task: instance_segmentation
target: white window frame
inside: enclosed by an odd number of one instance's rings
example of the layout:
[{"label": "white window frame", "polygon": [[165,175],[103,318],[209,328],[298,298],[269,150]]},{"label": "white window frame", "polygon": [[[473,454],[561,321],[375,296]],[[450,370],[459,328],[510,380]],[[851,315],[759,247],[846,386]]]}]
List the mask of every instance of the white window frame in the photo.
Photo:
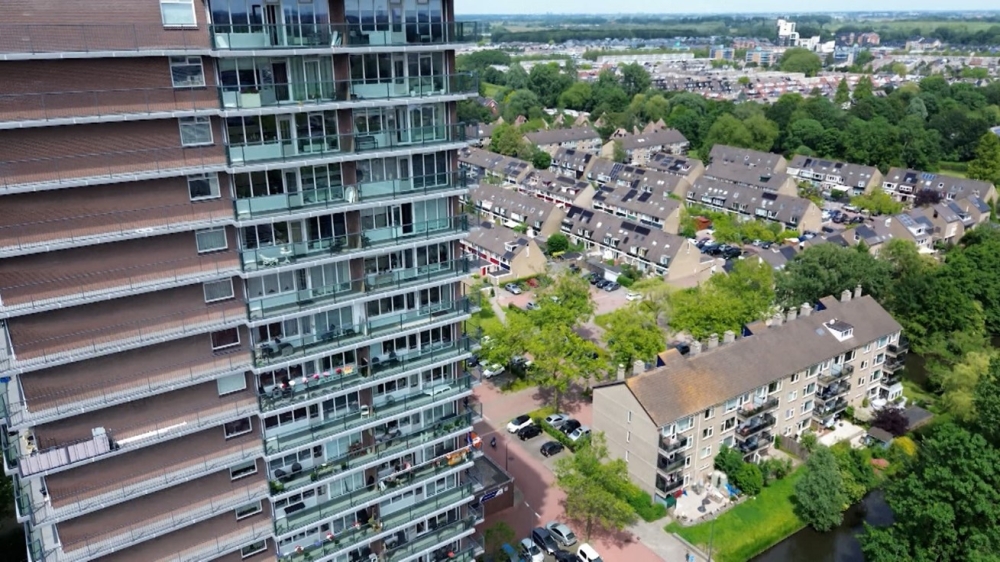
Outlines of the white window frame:
[{"label": "white window frame", "polygon": [[707,446],[703,448],[702,449],[699,454],[699,458],[702,459],[706,458],[712,454],[712,446]]},{"label": "white window frame", "polygon": [[[219,180],[217,174],[200,174],[187,176],[188,191],[189,195],[189,200],[193,202],[198,201],[209,200],[221,198],[221,192]],[[197,182],[208,181],[210,194],[203,196],[195,196],[192,190],[192,184]]]},{"label": "white window frame", "polygon": [[627,431],[626,436],[626,443],[630,443],[631,432],[629,431]]},{"label": "white window frame", "polygon": [[[161,19],[164,28],[198,28],[196,9],[194,0],[160,0]],[[191,18],[190,22],[172,23],[167,23],[164,10],[164,5],[185,5],[190,6]]]},{"label": "white window frame", "polygon": [[[173,56],[168,58],[168,62],[171,78],[173,88],[177,89],[188,88],[197,88],[206,86],[206,82],[203,61],[200,56]],[[193,67],[197,66],[199,70],[200,81],[190,82],[178,82],[174,73],[175,67]]]},{"label": "white window frame", "polygon": [[714,434],[714,427],[708,427],[704,429],[703,430],[702,435],[702,439],[706,439],[711,438]]},{"label": "white window frame", "polygon": [[794,417],[795,413],[795,409],[791,408],[786,411],[785,419],[788,420]]},{"label": "white window frame", "polygon": [[814,405],[813,401],[810,400],[805,402],[801,405],[800,412],[805,414],[813,411]]},{"label": "white window frame", "polygon": [[[262,512],[262,501],[257,501],[257,502],[238,507],[234,511],[237,521],[253,516]],[[241,510],[249,509],[253,511],[244,511],[241,515]]]},{"label": "white window frame", "polygon": [[632,411],[628,411],[627,416],[627,422],[630,423],[632,422]]},{"label": "white window frame", "polygon": [[[216,228],[201,229],[195,231],[197,253],[201,254],[228,250],[228,235],[225,231],[225,227],[214,227]],[[225,245],[221,247],[213,247],[205,249],[202,249],[200,243],[201,239],[199,235],[220,232],[220,230],[223,234],[223,238]]]},{"label": "white window frame", "polygon": [[[223,425],[224,435],[225,439],[229,439],[250,433],[253,431],[253,425],[252,420],[249,416],[245,418],[241,418],[227,423]],[[247,429],[238,431],[234,433],[230,434],[226,426],[228,425],[237,423],[242,421],[247,421],[248,425]]]},{"label": "white window frame", "polygon": [[[217,351],[233,347],[237,347],[241,345],[240,333],[238,328],[231,328],[224,330],[219,330],[216,332],[223,332],[231,330],[235,330],[236,335],[237,337],[235,342],[220,346],[216,347],[215,342],[211,343],[213,351]],[[210,333],[210,343],[212,340],[212,333]]]},{"label": "white window frame", "polygon": [[[241,373],[236,373],[236,374],[220,377],[216,379],[217,384],[218,396],[223,396],[246,390],[247,386],[245,374]],[[236,382],[238,377],[239,382]]]},{"label": "white window frame", "polygon": [[[258,469],[256,460],[251,460],[229,467],[231,481],[238,480],[257,473]],[[234,476],[234,471],[239,471],[247,468],[252,468],[252,469]]]},{"label": "white window frame", "polygon": [[789,392],[786,402],[791,402],[796,400],[798,396],[798,392],[797,390],[793,390]]},{"label": "white window frame", "polygon": [[260,553],[265,552],[268,548],[266,539],[245,546],[241,548],[241,559],[245,559]]},{"label": "white window frame", "polygon": [[[212,125],[211,118],[206,116],[196,116],[194,117],[184,117],[178,118],[181,144],[182,147],[191,147],[210,146],[214,144],[214,133],[212,129]],[[185,130],[187,127],[190,137],[193,127],[199,128],[203,126],[207,126],[208,136],[207,140],[200,140],[198,139],[185,141]],[[205,136],[201,133],[195,131],[196,135]]]},{"label": "white window frame", "polygon": [[[205,302],[206,304],[220,301],[233,299],[235,296],[234,287],[232,278],[225,278],[227,279],[203,283],[203,291]],[[213,298],[209,298],[209,286],[222,286],[228,283],[228,293],[224,296]]]}]

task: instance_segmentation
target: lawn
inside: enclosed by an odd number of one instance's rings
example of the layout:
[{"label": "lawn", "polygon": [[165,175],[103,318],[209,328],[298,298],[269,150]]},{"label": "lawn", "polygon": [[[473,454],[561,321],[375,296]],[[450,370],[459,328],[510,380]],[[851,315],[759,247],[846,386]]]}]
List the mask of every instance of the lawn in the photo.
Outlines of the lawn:
[{"label": "lawn", "polygon": [[[484,97],[494,98],[498,92],[505,87],[499,85],[483,82],[482,85],[482,89]],[[500,102],[503,100],[498,100],[496,101]]]},{"label": "lawn", "polygon": [[[756,499],[749,499],[720,516],[715,523],[713,542],[713,559],[723,562],[743,562],[762,552],[802,528],[803,524],[793,512],[792,498],[795,484],[806,470],[801,467],[792,474],[764,489]],[[712,534],[711,521],[687,527],[672,522],[664,528],[668,532],[674,532],[706,551]]]}]

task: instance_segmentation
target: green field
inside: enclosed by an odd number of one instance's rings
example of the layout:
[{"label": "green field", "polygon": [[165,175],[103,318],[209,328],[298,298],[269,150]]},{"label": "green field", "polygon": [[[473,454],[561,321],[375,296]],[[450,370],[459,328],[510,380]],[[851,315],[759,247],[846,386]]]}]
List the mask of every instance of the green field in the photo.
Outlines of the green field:
[{"label": "green field", "polygon": [[[989,29],[994,26],[1000,25],[996,22],[970,21],[942,20],[869,20],[865,23],[871,24],[876,31],[885,30],[899,30],[910,31],[918,28],[921,35],[928,35],[934,30],[940,27],[956,30],[967,30],[973,32]],[[840,25],[832,25],[826,28],[833,32],[841,26],[855,25],[859,22],[845,21]]]},{"label": "green field", "polygon": [[686,528],[675,522],[666,526],[665,531],[675,533],[707,552],[710,535],[713,543],[713,559],[723,562],[745,562],[805,526],[794,513],[792,501],[795,484],[805,473],[805,468],[800,468],[792,474],[764,489],[759,496],[747,500],[720,516],[715,522],[714,535],[709,521]]},{"label": "green field", "polygon": [[[485,82],[482,82],[482,90],[485,97],[495,98],[497,93],[505,87],[498,85]],[[498,100],[496,101],[500,102],[503,100]]]}]

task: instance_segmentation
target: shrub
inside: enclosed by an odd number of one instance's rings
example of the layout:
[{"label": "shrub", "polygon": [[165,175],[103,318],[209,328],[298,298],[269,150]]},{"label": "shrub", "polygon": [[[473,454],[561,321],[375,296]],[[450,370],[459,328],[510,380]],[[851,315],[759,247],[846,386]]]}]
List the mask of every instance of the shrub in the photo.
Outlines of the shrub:
[{"label": "shrub", "polygon": [[582,439],[575,442],[563,433],[550,425],[544,421],[544,415],[536,415],[532,414],[531,416],[535,424],[539,425],[543,430],[548,435],[565,446],[568,450],[575,452],[577,448],[587,441],[587,439]]},{"label": "shrub", "polygon": [[650,494],[643,491],[633,484],[628,492],[627,501],[639,517],[648,522],[653,522],[666,516],[667,512],[666,507],[660,503],[654,503]]},{"label": "shrub", "polygon": [[763,477],[761,469],[758,465],[750,463],[744,463],[731,477],[735,486],[744,493],[751,496],[755,496],[760,493],[763,488]]}]

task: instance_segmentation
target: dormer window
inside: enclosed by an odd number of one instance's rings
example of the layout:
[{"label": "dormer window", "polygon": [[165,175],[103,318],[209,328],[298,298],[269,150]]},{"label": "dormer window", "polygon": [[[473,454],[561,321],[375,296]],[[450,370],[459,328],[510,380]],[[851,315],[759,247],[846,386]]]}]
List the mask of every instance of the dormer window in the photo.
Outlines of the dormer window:
[{"label": "dormer window", "polygon": [[826,328],[837,340],[842,342],[853,337],[853,327],[852,325],[837,319],[833,319],[823,324]]}]

